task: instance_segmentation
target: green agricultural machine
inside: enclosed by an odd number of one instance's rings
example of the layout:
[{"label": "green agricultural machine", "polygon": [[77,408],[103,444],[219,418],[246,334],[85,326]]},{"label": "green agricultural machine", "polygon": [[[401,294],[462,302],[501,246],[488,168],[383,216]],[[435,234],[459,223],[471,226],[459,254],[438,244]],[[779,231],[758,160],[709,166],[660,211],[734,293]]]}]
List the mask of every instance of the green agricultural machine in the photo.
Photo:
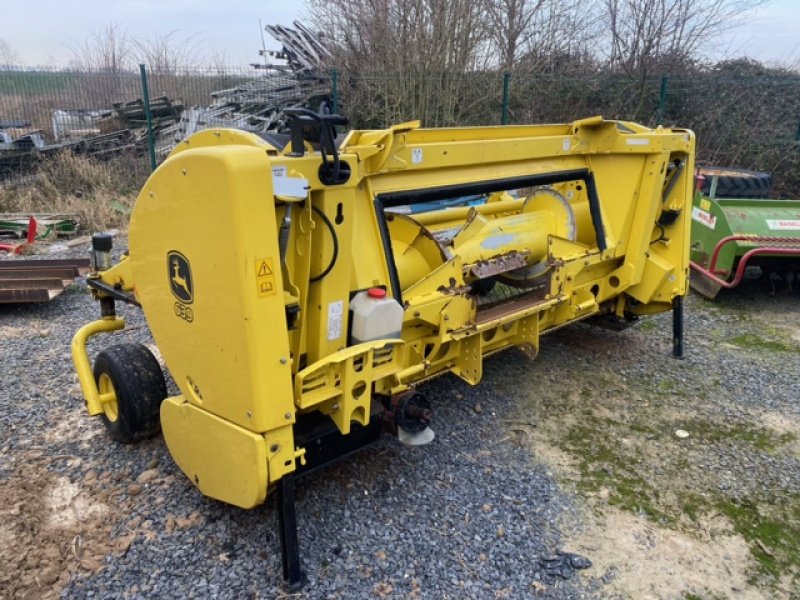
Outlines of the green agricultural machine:
[{"label": "green agricultural machine", "polygon": [[782,278],[790,289],[800,268],[800,200],[781,200],[769,199],[772,186],[772,177],[766,173],[714,167],[698,169],[698,184],[692,209],[691,287],[711,300],[724,288],[733,288],[741,283],[748,267],[758,267],[773,283]]}]

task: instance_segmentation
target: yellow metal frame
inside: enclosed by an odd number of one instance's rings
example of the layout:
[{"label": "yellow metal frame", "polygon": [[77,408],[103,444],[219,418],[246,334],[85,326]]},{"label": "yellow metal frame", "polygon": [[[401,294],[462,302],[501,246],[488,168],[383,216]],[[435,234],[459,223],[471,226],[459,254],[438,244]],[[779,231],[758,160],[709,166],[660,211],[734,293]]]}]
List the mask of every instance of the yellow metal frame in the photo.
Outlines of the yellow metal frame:
[{"label": "yellow metal frame", "polygon": [[[374,403],[435,375],[450,372],[473,384],[480,382],[484,356],[515,346],[535,357],[541,333],[602,313],[624,318],[667,310],[687,290],[689,233],[694,164],[694,135],[688,130],[657,128],[593,117],[565,124],[534,126],[423,129],[414,121],[381,131],[352,131],[338,149],[351,174],[344,183],[329,186],[320,180],[321,156],[308,148],[303,157],[280,151],[253,134],[223,129],[200,132],[183,141],[152,175],[137,199],[130,224],[130,256],[98,276],[107,285],[135,294],[180,393],[162,405],[162,427],[173,457],[204,494],[245,507],[264,501],[261,492],[294,469],[305,453],[294,441],[294,426],[313,410],[328,415],[344,436],[353,423],[368,424]],[[401,216],[383,212],[383,200],[405,193],[467,188],[486,182],[536,181],[556,173],[586,173],[585,177],[560,177],[547,186],[507,193],[517,188],[494,189],[485,205]],[[348,337],[350,300],[356,292],[380,286],[403,305],[401,338],[356,344]],[[92,377],[85,346],[87,337],[124,326],[117,319],[97,321],[82,328],[73,339],[73,358],[90,415],[101,414],[103,402]],[[482,307],[470,286],[490,276],[518,278],[527,268],[536,276],[537,287],[491,307]],[[231,492],[230,473],[250,483]],[[203,435],[188,434],[190,421]]]},{"label": "yellow metal frame", "polygon": [[125,321],[118,317],[99,319],[80,328],[73,338],[71,344],[71,353],[77,376],[86,405],[88,413],[92,416],[104,414],[104,403],[117,401],[114,392],[101,394],[95,381],[86,345],[89,338],[100,333],[117,331],[125,328]]},{"label": "yellow metal frame", "polygon": [[295,377],[295,403],[300,410],[315,408],[329,415],[343,434],[349,434],[352,421],[366,426],[369,422],[372,384],[398,373],[404,341],[397,339],[391,339],[362,343],[337,352],[297,373]]}]

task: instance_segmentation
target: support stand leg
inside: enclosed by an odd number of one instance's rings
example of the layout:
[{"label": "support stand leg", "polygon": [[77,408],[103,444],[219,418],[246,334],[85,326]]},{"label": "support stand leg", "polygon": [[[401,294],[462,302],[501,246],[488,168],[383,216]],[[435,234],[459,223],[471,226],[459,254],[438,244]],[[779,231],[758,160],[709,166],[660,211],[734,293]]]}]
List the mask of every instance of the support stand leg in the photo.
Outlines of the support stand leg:
[{"label": "support stand leg", "polygon": [[679,359],[684,358],[684,297],[679,296],[673,299],[673,357]]},{"label": "support stand leg", "polygon": [[305,582],[305,576],[301,569],[297,531],[295,507],[295,484],[293,476],[287,475],[280,479],[277,485],[277,505],[281,545],[283,576],[289,592],[295,592],[302,588]]}]

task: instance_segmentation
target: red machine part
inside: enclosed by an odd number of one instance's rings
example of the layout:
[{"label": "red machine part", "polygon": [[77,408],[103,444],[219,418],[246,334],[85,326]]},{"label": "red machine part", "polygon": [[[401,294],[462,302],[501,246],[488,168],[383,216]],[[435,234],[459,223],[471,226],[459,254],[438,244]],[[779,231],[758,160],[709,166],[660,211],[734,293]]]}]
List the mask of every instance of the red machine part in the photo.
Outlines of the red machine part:
[{"label": "red machine part", "polygon": [[[737,286],[742,280],[748,261],[753,257],[759,255],[784,255],[800,256],[800,239],[747,235],[733,235],[722,238],[715,246],[707,269],[693,261],[690,261],[691,268],[723,287],[729,289]],[[771,245],[759,246],[748,251],[740,258],[733,280],[722,279],[719,275],[726,275],[726,272],[716,270],[716,265],[720,252],[725,245],[737,241],[745,241],[750,243],[779,244],[783,245]]]},{"label": "red machine part", "polygon": [[24,248],[35,243],[37,228],[37,221],[32,215],[29,219],[29,222],[27,232],[26,241],[21,244],[0,244],[0,251],[6,251],[15,254],[20,254]]}]

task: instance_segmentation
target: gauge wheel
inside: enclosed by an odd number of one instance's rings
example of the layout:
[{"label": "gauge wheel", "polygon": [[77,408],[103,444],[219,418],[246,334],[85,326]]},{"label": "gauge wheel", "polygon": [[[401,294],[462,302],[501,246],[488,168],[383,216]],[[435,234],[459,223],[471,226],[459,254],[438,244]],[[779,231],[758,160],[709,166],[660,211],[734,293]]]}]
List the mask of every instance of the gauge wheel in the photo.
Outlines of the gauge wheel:
[{"label": "gauge wheel", "polygon": [[112,438],[118,442],[129,444],[155,436],[160,432],[159,412],[161,403],[167,396],[166,383],[162,369],[153,354],[143,344],[124,344],[112,346],[100,352],[95,361],[94,374],[104,411],[101,417]]}]

